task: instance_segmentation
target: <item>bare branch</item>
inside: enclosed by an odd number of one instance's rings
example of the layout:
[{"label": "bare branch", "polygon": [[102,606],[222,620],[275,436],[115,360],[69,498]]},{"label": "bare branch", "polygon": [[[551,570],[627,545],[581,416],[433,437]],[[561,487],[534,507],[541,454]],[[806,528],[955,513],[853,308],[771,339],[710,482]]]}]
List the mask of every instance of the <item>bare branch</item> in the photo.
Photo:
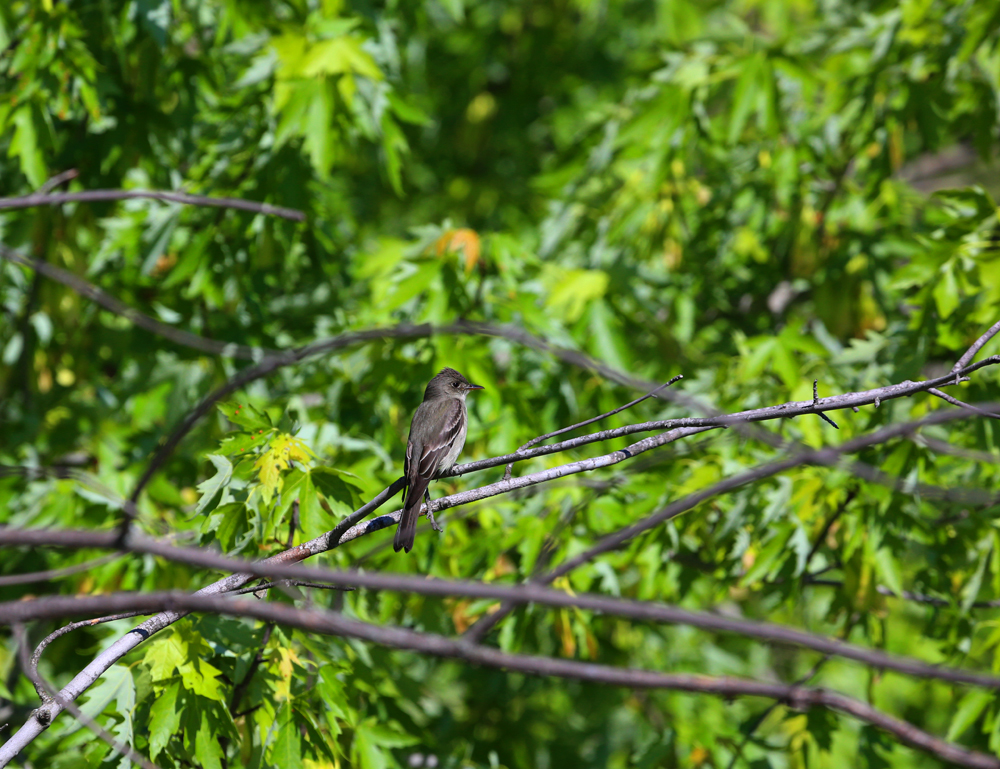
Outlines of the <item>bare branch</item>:
[{"label": "bare branch", "polygon": [[145,769],[158,769],[155,765],[139,754],[130,746],[116,740],[114,736],[102,727],[93,719],[82,712],[73,702],[65,700],[31,665],[27,657],[28,640],[26,631],[22,625],[16,624],[13,628],[14,635],[18,642],[22,668],[40,694],[44,693],[43,700],[50,699],[59,702],[61,706],[68,710],[78,721],[110,746],[117,753],[125,756]]},{"label": "bare branch", "polygon": [[[570,364],[597,371],[613,381],[647,390],[653,389],[651,385],[617,371],[578,352],[554,347],[520,329],[490,324],[461,321],[445,326],[409,325],[347,333],[287,351],[272,351],[209,340],[162,324],[105,295],[101,305],[141,323],[144,328],[200,350],[260,360],[258,364],[241,371],[202,400],[179,424],[153,457],[129,498],[135,502],[149,481],[196,423],[207,414],[215,403],[246,384],[269,375],[283,366],[295,364],[307,358],[368,341],[388,338],[409,339],[441,334],[498,336],[549,353]],[[728,415],[694,419],[658,421],[597,433],[539,449],[520,451],[502,458],[504,464],[628,434],[686,426],[699,427],[738,426],[752,422],[857,407],[874,403],[877,407],[882,400],[904,397],[935,387],[955,384],[963,376],[985,366],[1000,363],[1000,356],[994,356],[955,374],[920,383],[907,382],[860,393],[814,399],[810,402],[795,402]],[[103,296],[99,289],[69,273],[48,272],[85,296]],[[37,264],[0,245],[0,256],[33,269]],[[472,463],[455,468],[445,475],[457,475],[494,464]],[[705,413],[713,410],[688,398],[680,398]],[[122,529],[123,536],[127,532],[129,520],[126,516]],[[46,270],[58,270],[43,263]]]},{"label": "bare branch", "polygon": [[952,372],[957,376],[973,359],[978,352],[995,336],[1000,332],[1000,320],[976,340],[976,341],[961,357],[952,368]]},{"label": "bare branch", "polygon": [[229,595],[241,595],[249,593],[257,593],[275,587],[306,587],[319,589],[343,591],[348,592],[356,590],[356,588],[351,586],[335,585],[299,580],[285,580],[263,582],[257,585],[236,590],[230,592]]},{"label": "bare branch", "polygon": [[199,196],[180,192],[145,190],[124,190],[116,189],[98,190],[64,193],[48,193],[43,187],[38,192],[20,197],[0,198],[0,210],[10,210],[74,202],[102,202],[132,199],[149,199],[195,206],[235,209],[259,214],[276,216],[295,221],[305,221],[307,214],[298,210],[237,198]]},{"label": "bare branch", "polygon": [[30,269],[64,285],[108,310],[127,319],[140,328],[162,337],[174,343],[209,354],[256,360],[263,358],[283,355],[280,351],[209,339],[161,322],[127,305],[86,280],[66,270],[38,259],[32,259],[0,244],[0,258]]},{"label": "bare branch", "polygon": [[[547,439],[602,420],[625,410],[655,395],[684,377],[677,375],[647,394],[603,414],[564,428],[534,438],[518,448],[514,455],[519,455],[525,450]],[[508,480],[512,476],[513,460],[505,467],[504,480]]]},{"label": "bare branch", "polygon": [[[31,656],[26,674],[33,680],[32,674],[37,674],[38,666],[45,649],[55,640],[71,632],[84,627],[92,627],[96,625],[139,616],[142,612],[131,611],[74,622],[57,629],[44,638],[38,645]],[[44,696],[42,691],[36,686],[36,691],[43,700],[52,698]]]},{"label": "bare branch", "polygon": [[[835,421],[822,411],[815,412],[825,421],[836,429],[840,429]],[[813,380],[813,403],[814,407],[818,407],[819,402],[818,391],[818,380]]]},{"label": "bare branch", "polygon": [[[153,552],[176,561],[240,572],[246,582],[257,576],[283,577],[315,583],[327,583],[336,587],[402,591],[437,597],[463,596],[472,598],[500,600],[517,605],[532,603],[558,608],[574,608],[641,621],[687,625],[717,632],[733,633],[766,642],[796,646],[853,660],[871,666],[914,676],[1000,689],[1000,677],[925,663],[915,659],[897,656],[784,626],[729,617],[713,613],[686,610],[664,604],[628,600],[594,594],[571,594],[534,583],[512,586],[489,583],[432,579],[417,576],[332,570],[265,562],[251,563],[192,548],[182,548],[150,542],[146,547],[136,542],[135,552]],[[0,625],[85,614],[107,613],[137,606],[157,610],[172,604],[177,592],[140,594],[124,593],[85,597],[50,596],[31,600],[0,603]],[[81,532],[53,532],[60,539],[70,539]],[[222,591],[205,588],[196,595],[218,595]],[[270,585],[247,588],[239,592],[254,592]],[[44,531],[28,531],[21,534],[44,535]]]},{"label": "bare branch", "polygon": [[[808,464],[823,465],[836,465],[842,455],[855,452],[900,436],[911,434],[922,427],[961,418],[963,413],[971,417],[971,412],[957,411],[936,411],[921,420],[890,426],[874,433],[853,439],[836,448],[802,451],[789,457],[766,464],[723,480],[716,484],[675,501],[659,511],[627,527],[606,536],[590,548],[570,559],[551,571],[536,578],[539,582],[547,584],[602,554],[617,549],[635,537],[692,509],[708,499],[795,467]],[[467,630],[465,636],[476,641],[480,640],[514,609],[514,605],[503,605],[496,611],[481,618]],[[636,447],[663,436],[656,437],[635,443]]]},{"label": "bare branch", "polygon": [[[815,413],[819,410],[836,410],[910,396],[934,387],[954,384],[951,374],[922,382],[907,382],[867,391],[819,399],[815,405],[812,401],[794,402],[717,417],[661,420],[604,431],[550,445],[526,450],[520,456],[516,453],[457,466],[440,477],[461,475],[472,471],[558,452],[566,449],[636,433],[683,427],[692,427],[679,438],[709,429],[741,423],[791,417]],[[141,492],[187,433],[221,399],[250,382],[268,375],[289,362],[283,355],[281,360],[269,359],[242,371],[204,399],[187,415],[154,456],[130,497],[133,502],[137,500]],[[398,326],[390,329],[377,329],[339,336],[297,350],[288,354],[300,360],[306,357],[364,341],[390,336],[396,338],[409,338],[429,335],[431,326]],[[968,374],[983,367],[1000,363],[1000,356],[993,356],[968,367],[962,374]],[[464,333],[465,323],[434,329],[439,333]]]},{"label": "bare branch", "polygon": [[[958,765],[978,769],[1000,769],[1000,759],[942,740],[863,702],[826,689],[734,678],[678,673],[669,674],[579,661],[509,653],[467,642],[392,626],[379,626],[347,618],[340,613],[298,609],[281,604],[229,599],[216,596],[176,594],[159,594],[160,606],[174,612],[199,611],[240,615],[302,629],[311,632],[355,638],[395,648],[411,650],[438,657],[456,659],[478,665],[534,675],[574,679],[594,683],[635,688],[652,688],[708,694],[725,697],[754,696],[777,700],[798,711],[818,706],[838,711],[884,730],[903,743]],[[0,767],[8,762],[7,752],[12,739],[0,749]],[[150,608],[149,595],[134,595],[135,606],[143,604]],[[104,597],[81,599],[90,603]]]}]

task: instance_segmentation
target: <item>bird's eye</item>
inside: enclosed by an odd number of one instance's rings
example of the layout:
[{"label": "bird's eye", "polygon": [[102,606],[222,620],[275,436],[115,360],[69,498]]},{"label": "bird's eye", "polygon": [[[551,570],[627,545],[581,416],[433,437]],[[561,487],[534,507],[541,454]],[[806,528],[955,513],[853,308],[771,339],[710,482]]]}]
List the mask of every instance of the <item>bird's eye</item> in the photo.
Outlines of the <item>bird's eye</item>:
[{"label": "bird's eye", "polygon": [[460,385],[460,383],[456,381],[457,382],[453,382],[453,387],[458,388]]}]

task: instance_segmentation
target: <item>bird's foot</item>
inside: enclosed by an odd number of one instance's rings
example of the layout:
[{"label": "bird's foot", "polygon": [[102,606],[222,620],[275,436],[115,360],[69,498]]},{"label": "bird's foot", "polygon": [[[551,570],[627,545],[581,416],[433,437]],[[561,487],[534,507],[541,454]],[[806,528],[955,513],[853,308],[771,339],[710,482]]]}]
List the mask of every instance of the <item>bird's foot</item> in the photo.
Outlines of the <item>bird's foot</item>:
[{"label": "bird's foot", "polygon": [[434,517],[432,508],[428,503],[426,516],[432,527],[435,531],[439,532],[443,532],[443,527],[437,523]]}]

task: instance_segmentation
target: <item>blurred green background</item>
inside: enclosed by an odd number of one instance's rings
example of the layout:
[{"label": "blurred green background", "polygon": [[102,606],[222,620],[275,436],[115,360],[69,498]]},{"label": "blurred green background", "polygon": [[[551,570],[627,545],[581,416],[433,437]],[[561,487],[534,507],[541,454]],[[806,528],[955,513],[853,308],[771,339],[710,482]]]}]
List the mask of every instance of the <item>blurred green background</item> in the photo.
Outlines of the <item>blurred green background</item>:
[{"label": "blurred green background", "polygon": [[[1000,314],[996,147],[1000,101],[1000,3],[772,0],[604,2],[593,0],[366,2],[250,0],[9,0],[0,6],[0,196],[25,195],[70,168],[79,175],[58,190],[161,189],[256,200],[305,211],[307,222],[146,200],[62,205],[0,213],[0,243],[75,273],[160,321],[219,340],[276,349],[371,326],[467,319],[511,324],[652,382],[684,374],[677,390],[727,412],[811,397],[814,378],[824,396],[943,373]],[[425,766],[460,767],[908,767],[940,764],[842,716],[674,693],[629,691],[508,674],[302,633],[264,627],[205,616],[184,621],[136,650],[89,694],[87,708],[161,767]],[[802,468],[711,502],[573,574],[563,586],[769,619],[936,661],[996,670],[997,614],[973,604],[1000,597],[1000,510],[893,491],[833,469]],[[466,459],[507,453],[536,435],[614,408],[640,393],[503,338],[441,336],[367,343],[286,368],[235,395],[305,442],[328,472],[299,472],[275,498],[244,459],[227,479],[209,458],[232,425],[218,412],[198,425],[140,498],[143,530],[254,557],[279,550],[288,537],[291,489],[312,489],[297,537],[314,537],[401,474],[406,431],[427,379],[446,364],[489,388],[474,397]],[[0,477],[0,525],[111,528],[119,513],[108,492],[128,496],[157,446],[195,403],[247,363],[203,354],[150,335],[52,280],[0,261],[0,463],[23,466],[73,465],[98,482]],[[768,444],[729,431],[689,441],[624,464],[453,511],[444,535],[422,532],[410,557],[392,555],[385,531],[321,558],[327,564],[516,583],[671,501],[775,456]],[[532,607],[517,610],[488,641],[506,649],[638,667],[796,681],[819,656],[698,631]],[[977,750],[1000,752],[1000,705],[994,695],[828,662],[809,682],[837,688]],[[997,489],[997,423],[971,419],[867,451],[859,458],[893,475],[934,485]],[[0,589],[0,596],[202,587],[213,575],[133,555],[48,584]],[[489,604],[361,592],[313,599],[370,620],[452,634],[464,630]],[[774,436],[830,445],[944,405],[927,396],[835,416],[840,432],[814,418],[764,425]],[[64,717],[25,752],[25,766],[98,767],[110,750]],[[120,623],[67,635],[48,650],[41,671],[63,684],[128,625]],[[0,649],[0,717],[17,725],[37,703],[6,636]],[[76,564],[95,553],[6,552],[0,575]],[[649,400],[601,426],[698,413]],[[997,375],[987,368],[954,394],[970,402],[996,397]],[[432,484],[433,496],[499,479],[497,471]],[[885,598],[879,586],[942,597],[942,607]],[[520,473],[570,461],[564,454],[532,461]],[[572,454],[586,457],[628,445],[619,441]],[[241,687],[259,647],[264,661]]]}]

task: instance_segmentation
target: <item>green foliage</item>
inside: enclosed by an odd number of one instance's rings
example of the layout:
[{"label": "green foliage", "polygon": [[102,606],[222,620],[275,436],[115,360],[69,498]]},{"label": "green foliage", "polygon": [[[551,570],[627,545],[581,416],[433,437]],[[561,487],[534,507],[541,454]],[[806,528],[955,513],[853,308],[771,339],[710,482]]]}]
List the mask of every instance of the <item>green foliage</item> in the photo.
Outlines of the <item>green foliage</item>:
[{"label": "green foliage", "polygon": [[[67,168],[79,173],[64,189],[168,189],[254,200],[305,211],[305,224],[253,213],[137,199],[2,212],[0,243],[75,273],[160,322],[229,343],[282,350],[355,329],[465,319],[511,324],[652,382],[683,373],[682,392],[730,412],[793,400],[853,391],[942,373],[1000,314],[995,163],[1000,75],[999,13],[992,3],[621,2],[343,3],[330,0],[84,0],[68,3],[11,0],[0,5],[0,195],[26,194]],[[766,704],[518,676],[332,638],[209,616],[186,619],[143,644],[88,692],[84,708],[162,767],[404,767],[411,753],[438,756],[441,766],[726,766],[737,752],[746,766],[936,766],[936,762],[846,718],[779,707],[751,732]],[[737,612],[931,660],[996,671],[997,616],[979,603],[1000,598],[997,508],[934,497],[932,487],[997,489],[997,422],[972,419],[864,451],[857,459],[902,482],[893,489],[838,468],[801,467],[711,501],[570,574],[558,587]],[[634,391],[504,338],[437,336],[363,343],[285,367],[241,390],[193,429],[139,497],[139,526],[147,532],[254,558],[285,548],[298,500],[297,543],[319,535],[401,475],[406,428],[428,378],[449,364],[488,388],[474,396],[466,458],[509,453],[531,438],[631,401]],[[205,354],[156,337],[54,281],[0,260],[0,463],[78,469],[83,477],[0,477],[0,525],[110,529],[160,443],[200,401],[249,362]],[[328,555],[328,565],[519,583],[672,501],[776,457],[768,444],[726,430],[612,468],[452,511],[443,535],[421,531],[410,557],[392,554],[384,531]],[[818,656],[721,635],[531,606],[516,610],[489,641],[509,651],[566,656],[614,665],[793,681],[809,672]],[[993,693],[953,689],[828,661],[813,678],[977,750],[1000,752],[1000,708]],[[445,601],[361,591],[310,596],[360,619],[454,635],[494,607],[487,601]],[[0,597],[203,587],[215,575],[132,555],[49,583],[0,588]],[[839,433],[815,417],[761,426],[812,447],[837,443],[944,405],[925,396],[837,415]],[[35,766],[97,767],[111,751],[61,718],[23,756]],[[126,626],[119,622],[78,630],[49,647],[41,671],[63,684]],[[0,648],[0,694],[22,718],[36,701],[6,637]],[[94,552],[5,552],[0,575],[79,565]],[[688,408],[651,399],[600,426],[693,414]],[[998,374],[987,368],[951,392],[968,402],[995,399]],[[922,162],[978,152],[945,181],[920,178]],[[433,496],[499,478],[496,472],[433,483]],[[519,466],[524,473],[604,451],[594,447]],[[886,597],[879,586],[938,597],[940,607]],[[302,595],[273,589],[267,599],[290,602]]]}]

